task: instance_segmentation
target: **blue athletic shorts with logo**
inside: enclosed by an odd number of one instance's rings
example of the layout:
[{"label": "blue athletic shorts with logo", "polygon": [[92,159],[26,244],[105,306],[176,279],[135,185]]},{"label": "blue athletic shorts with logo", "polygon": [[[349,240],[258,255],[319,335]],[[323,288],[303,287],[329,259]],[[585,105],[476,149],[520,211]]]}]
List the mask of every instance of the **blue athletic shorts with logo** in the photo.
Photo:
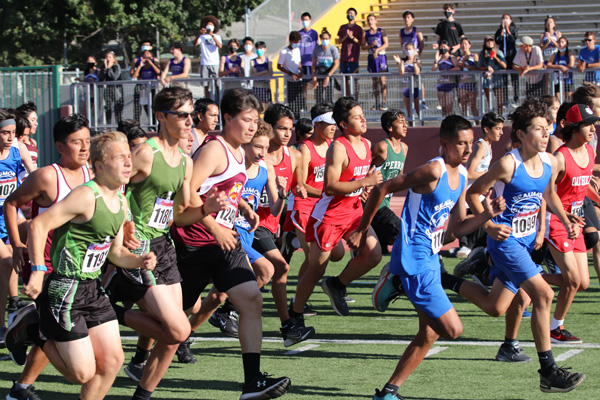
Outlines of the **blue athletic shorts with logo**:
[{"label": "blue athletic shorts with logo", "polygon": [[248,256],[251,266],[257,260],[264,256],[252,247],[252,244],[254,240],[254,232],[250,232],[240,227],[236,227],[237,231],[239,234],[240,241],[244,250]]},{"label": "blue athletic shorts with logo", "polygon": [[441,281],[441,271],[439,267],[435,269],[427,269],[416,275],[400,275],[401,281],[405,292],[408,298],[418,310],[423,312],[433,319],[437,319],[453,308],[453,306],[442,286]]},{"label": "blue athletic shorts with logo", "polygon": [[533,249],[533,241],[529,247],[512,237],[504,241],[500,242],[494,240],[488,236],[488,251],[494,263],[490,269],[490,279],[493,283],[494,278],[498,278],[507,289],[516,294],[519,288],[521,283],[542,272],[542,267],[534,263],[530,254]]}]

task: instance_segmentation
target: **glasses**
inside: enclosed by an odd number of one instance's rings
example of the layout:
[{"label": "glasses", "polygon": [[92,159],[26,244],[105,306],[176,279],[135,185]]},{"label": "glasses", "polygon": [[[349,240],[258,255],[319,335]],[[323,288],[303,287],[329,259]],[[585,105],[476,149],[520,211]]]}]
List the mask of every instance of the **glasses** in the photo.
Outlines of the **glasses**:
[{"label": "glasses", "polygon": [[587,42],[591,42],[594,40],[592,39],[586,39],[583,41]]},{"label": "glasses", "polygon": [[189,118],[190,117],[193,119],[197,118],[198,112],[195,111],[191,112],[171,111],[161,111],[162,113],[175,115],[179,120],[185,120]]}]

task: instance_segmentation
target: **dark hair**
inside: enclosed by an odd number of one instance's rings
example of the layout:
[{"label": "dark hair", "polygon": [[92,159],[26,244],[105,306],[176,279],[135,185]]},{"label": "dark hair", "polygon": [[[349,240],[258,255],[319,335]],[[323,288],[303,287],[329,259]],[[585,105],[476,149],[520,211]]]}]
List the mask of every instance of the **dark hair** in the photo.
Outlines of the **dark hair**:
[{"label": "dark hair", "polygon": [[311,119],[315,119],[317,117],[321,115],[329,112],[333,112],[333,104],[329,102],[321,102],[323,103],[318,103],[310,109]]},{"label": "dark hair", "polygon": [[402,18],[404,18],[408,15],[412,16],[414,20],[415,16],[414,13],[411,11],[405,11],[402,16]]},{"label": "dark hair", "polygon": [[206,15],[201,21],[201,28],[205,28],[208,23],[211,22],[214,26],[214,30],[211,32],[216,33],[220,30],[220,22],[216,16],[212,15]]},{"label": "dark hair", "polygon": [[472,125],[470,121],[461,116],[457,115],[450,115],[443,119],[441,123],[439,133],[440,139],[444,139],[450,141],[457,138],[459,131],[464,130],[472,129]]},{"label": "dark hair", "polygon": [[135,139],[140,138],[146,138],[147,136],[146,132],[142,128],[139,122],[134,120],[128,119],[122,120],[118,123],[117,131],[124,133],[127,137],[128,143]]},{"label": "dark hair", "polygon": [[[555,21],[553,17],[554,16],[548,15],[547,16],[544,21],[544,32],[548,32],[547,27],[546,25],[549,19],[553,19],[551,20]],[[555,32],[556,30],[556,22],[555,24]]]},{"label": "dark hair", "polygon": [[170,47],[173,48],[181,50],[183,49],[183,44],[181,42],[177,41],[175,42],[173,42]]},{"label": "dark hair", "polygon": [[[502,15],[502,20],[503,20],[505,16],[509,16],[511,21],[511,25],[510,23],[509,27],[513,28],[512,27],[516,28],[516,23],[515,25],[513,19],[511,15],[507,13],[506,13]],[[499,29],[503,29],[502,23],[501,21],[499,28]]]},{"label": "dark hair", "polygon": [[14,114],[7,109],[4,109],[0,108],[0,122],[2,122],[9,119],[13,119],[15,118]]},{"label": "dark hair", "polygon": [[593,31],[586,31],[584,37],[588,38],[587,37],[591,36],[595,38],[596,37],[596,33]]},{"label": "dark hair", "polygon": [[295,42],[299,42],[301,39],[302,38],[300,33],[297,31],[291,31],[288,38],[290,43]]},{"label": "dark hair", "polygon": [[389,137],[392,125],[400,116],[405,117],[404,112],[399,109],[391,109],[385,112],[381,116],[381,124],[382,128]]},{"label": "dark hair", "polygon": [[307,17],[312,20],[311,14],[308,12],[303,12],[301,15],[301,20],[305,17]]},{"label": "dark hair", "polygon": [[274,127],[280,119],[285,117],[290,118],[293,122],[294,118],[294,114],[293,110],[289,107],[279,103],[275,103],[268,107],[264,114],[263,120],[268,123]]},{"label": "dark hair", "polygon": [[307,118],[301,118],[299,119],[298,119],[295,125],[296,141],[299,142],[305,139],[306,135],[313,130],[313,126],[311,120]]},{"label": "dark hair", "polygon": [[492,128],[497,125],[505,122],[505,118],[501,115],[495,112],[489,112],[485,114],[484,114],[481,120],[481,127],[484,128]]},{"label": "dark hair", "polygon": [[331,37],[331,35],[329,31],[328,31],[326,27],[323,27],[323,28],[319,36],[322,40],[323,35],[327,34],[328,35]]},{"label": "dark hair", "polygon": [[341,122],[347,122],[351,109],[361,104],[352,97],[340,97],[335,103],[333,109],[333,119],[335,120],[338,127],[343,133],[344,131],[341,126]]},{"label": "dark hair", "polygon": [[551,107],[554,104],[558,102],[560,105],[560,103],[559,99],[555,96],[551,95],[543,95],[542,94],[541,99],[547,106],[547,107]]},{"label": "dark hair", "polygon": [[32,101],[28,101],[28,102],[21,105],[17,108],[17,112],[18,111],[26,118],[28,118],[31,113],[36,112],[37,112],[37,108],[34,102]]},{"label": "dark hair", "polygon": [[508,117],[512,122],[511,139],[513,143],[520,143],[520,140],[517,135],[517,131],[520,130],[527,133],[527,128],[531,125],[533,118],[542,117],[546,118],[547,107],[544,101],[538,97],[529,97]]},{"label": "dark hair", "polygon": [[573,92],[571,97],[572,101],[578,104],[584,104],[589,107],[593,107],[593,100],[600,97],[600,88],[594,84],[589,82],[583,82],[582,86],[579,87]]},{"label": "dark hair", "polygon": [[[195,111],[199,114],[205,114],[208,110],[208,106],[212,105],[216,106],[218,110],[218,105],[215,101],[210,98],[202,98],[197,100],[194,104],[194,107]],[[198,116],[194,120],[194,125],[198,124],[199,120]]]},{"label": "dark hair", "polygon": [[567,122],[563,128],[561,130],[562,138],[565,143],[571,139],[574,134],[580,130],[583,126],[589,125],[591,124],[582,124],[582,122],[572,123]]},{"label": "dark hair", "polygon": [[15,136],[18,138],[22,136],[23,136],[25,129],[30,128],[31,128],[31,125],[28,119],[21,113],[17,111],[15,112],[16,128],[16,132]]},{"label": "dark hair", "polygon": [[237,40],[239,39],[233,38],[228,41],[228,47],[233,43],[237,44],[239,48],[240,45],[239,41]]},{"label": "dark hair", "polygon": [[444,11],[446,9],[450,9],[455,10],[456,5],[453,3],[445,3],[443,6]]},{"label": "dark hair", "polygon": [[254,39],[251,37],[248,36],[246,37],[242,40],[242,43],[246,43],[244,42],[249,41],[253,44],[254,44]]},{"label": "dark hair", "polygon": [[225,116],[226,114],[233,118],[237,116],[241,112],[245,110],[252,109],[262,112],[262,104],[261,102],[252,91],[244,89],[229,89],[224,92],[221,100],[220,107],[222,117],[221,120],[224,127],[226,123]]},{"label": "dark hair", "polygon": [[[572,102],[564,102],[559,108],[557,112],[557,116],[556,121],[557,127],[558,127],[561,120],[566,120],[566,114],[571,107],[577,104],[578,103]],[[561,129],[561,133],[562,135],[562,131]]]},{"label": "dark hair", "polygon": [[80,114],[73,114],[59,120],[55,125],[53,129],[53,135],[55,143],[60,142],[64,143],[68,136],[74,132],[84,128],[89,128],[89,123],[88,119],[84,116]]},{"label": "dark hair", "polygon": [[358,15],[358,13],[356,9],[352,7],[351,7],[347,9],[346,13],[351,12],[349,11],[354,11],[355,14]]},{"label": "dark hair", "polygon": [[171,87],[162,89],[154,98],[153,110],[154,112],[163,111],[168,111],[179,108],[189,101],[191,103],[193,103],[193,96],[191,92],[187,89],[180,87]]},{"label": "dark hair", "polygon": [[261,47],[266,47],[266,43],[263,41],[257,41],[255,44],[255,46],[256,48]]},{"label": "dark hair", "polygon": [[367,19],[370,17],[372,17],[376,19],[377,19],[375,15],[376,14],[371,13],[367,15]]}]

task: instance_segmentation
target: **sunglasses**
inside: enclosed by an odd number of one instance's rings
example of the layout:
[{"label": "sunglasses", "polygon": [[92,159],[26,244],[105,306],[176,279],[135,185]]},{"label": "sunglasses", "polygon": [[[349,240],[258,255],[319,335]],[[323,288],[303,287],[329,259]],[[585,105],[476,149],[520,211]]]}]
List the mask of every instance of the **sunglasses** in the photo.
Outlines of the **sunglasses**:
[{"label": "sunglasses", "polygon": [[595,39],[586,39],[583,41],[587,42],[591,42]]},{"label": "sunglasses", "polygon": [[191,112],[171,111],[159,111],[165,114],[170,114],[174,115],[180,120],[186,120],[189,116],[193,119],[197,118],[198,112],[195,111]]}]

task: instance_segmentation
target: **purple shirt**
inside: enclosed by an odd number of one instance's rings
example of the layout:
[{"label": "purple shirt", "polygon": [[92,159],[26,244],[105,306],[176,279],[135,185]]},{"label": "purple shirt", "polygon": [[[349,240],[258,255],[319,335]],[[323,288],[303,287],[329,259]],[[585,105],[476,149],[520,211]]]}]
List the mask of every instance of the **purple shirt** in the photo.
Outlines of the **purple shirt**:
[{"label": "purple shirt", "polygon": [[299,44],[300,48],[301,58],[301,62],[302,66],[312,66],[312,54],[315,48],[319,41],[318,34],[314,29],[310,29],[306,31],[302,28],[299,32],[302,38]]},{"label": "purple shirt", "polygon": [[340,62],[352,62],[357,63],[359,62],[360,48],[360,44],[362,40],[363,36],[363,29],[356,24],[350,26],[347,24],[340,26],[338,33],[338,37],[342,38],[346,36],[348,31],[350,30],[353,32],[354,38],[358,39],[358,43],[348,37],[342,44],[340,55]]}]

